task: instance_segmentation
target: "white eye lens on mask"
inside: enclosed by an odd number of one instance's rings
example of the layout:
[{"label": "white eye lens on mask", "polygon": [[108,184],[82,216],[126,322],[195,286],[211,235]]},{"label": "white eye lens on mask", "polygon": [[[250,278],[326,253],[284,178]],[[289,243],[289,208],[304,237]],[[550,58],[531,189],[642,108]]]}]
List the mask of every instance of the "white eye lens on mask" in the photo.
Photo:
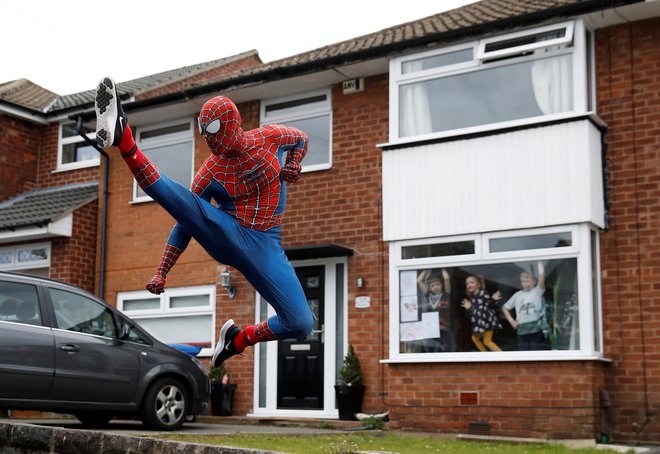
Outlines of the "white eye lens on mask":
[{"label": "white eye lens on mask", "polygon": [[203,126],[202,127],[200,118],[198,116],[198,127],[200,134],[216,134],[220,129],[221,123],[220,119],[216,119],[212,121],[205,126]]}]

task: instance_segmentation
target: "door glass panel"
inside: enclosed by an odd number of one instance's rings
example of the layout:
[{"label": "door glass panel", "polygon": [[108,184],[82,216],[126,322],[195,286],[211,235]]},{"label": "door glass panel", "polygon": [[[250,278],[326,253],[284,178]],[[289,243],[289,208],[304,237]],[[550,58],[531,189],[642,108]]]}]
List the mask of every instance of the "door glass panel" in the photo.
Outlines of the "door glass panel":
[{"label": "door glass panel", "polygon": [[319,318],[320,300],[318,299],[308,299],[308,303],[312,311],[314,319],[314,327],[312,332],[307,336],[306,340],[321,340],[321,330],[322,328],[320,324]]}]

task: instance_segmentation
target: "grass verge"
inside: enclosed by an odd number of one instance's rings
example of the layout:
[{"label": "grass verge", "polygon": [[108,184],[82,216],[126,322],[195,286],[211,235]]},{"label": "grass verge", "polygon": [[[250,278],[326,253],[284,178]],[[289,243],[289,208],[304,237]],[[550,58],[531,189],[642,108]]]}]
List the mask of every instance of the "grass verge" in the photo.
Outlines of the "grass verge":
[{"label": "grass verge", "polygon": [[550,444],[515,444],[496,442],[469,441],[443,437],[432,437],[413,434],[398,434],[378,432],[362,432],[321,435],[308,435],[290,436],[263,434],[237,434],[218,436],[194,436],[182,434],[170,434],[166,438],[180,441],[267,450],[293,454],[349,454],[359,451],[381,451],[405,454],[441,453],[472,454],[478,453],[503,454],[603,454],[611,451],[599,449],[570,449],[560,445]]}]

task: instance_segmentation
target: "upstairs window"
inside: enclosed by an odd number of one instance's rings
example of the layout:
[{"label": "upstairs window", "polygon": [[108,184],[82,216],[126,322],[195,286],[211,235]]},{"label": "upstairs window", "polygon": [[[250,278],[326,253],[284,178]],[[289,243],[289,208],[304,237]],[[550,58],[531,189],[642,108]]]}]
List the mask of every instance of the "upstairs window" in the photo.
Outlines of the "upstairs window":
[{"label": "upstairs window", "polygon": [[[94,166],[98,166],[100,162],[99,152],[90,145],[78,134],[75,123],[62,123],[59,128],[58,153],[58,159],[57,170],[70,170]],[[91,140],[95,140],[95,132],[87,135]]]},{"label": "upstairs window", "polygon": [[402,57],[391,61],[390,72],[392,91],[390,135],[393,141],[411,138],[428,138],[517,125],[587,110],[586,75],[587,60],[585,32],[580,22],[567,22],[485,39],[448,48]]},{"label": "upstairs window", "polygon": [[332,132],[331,99],[329,90],[319,92],[309,93],[302,96],[290,97],[264,101],[261,106],[261,125],[278,124],[293,127],[307,134],[309,139],[307,154],[302,162],[303,172],[327,169],[332,167]]},{"label": "upstairs window", "polygon": [[[159,170],[173,180],[178,182],[186,188],[190,188],[193,176],[194,152],[194,137],[192,120],[176,122],[138,129],[137,138],[137,144],[146,156],[148,156]],[[133,201],[138,202],[153,200],[133,180]]]}]

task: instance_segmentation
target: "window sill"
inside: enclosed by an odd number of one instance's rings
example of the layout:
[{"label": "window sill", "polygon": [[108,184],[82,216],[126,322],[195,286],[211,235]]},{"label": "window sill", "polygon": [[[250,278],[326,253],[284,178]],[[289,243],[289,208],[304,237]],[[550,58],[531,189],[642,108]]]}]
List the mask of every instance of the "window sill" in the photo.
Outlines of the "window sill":
[{"label": "window sill", "polygon": [[473,138],[505,133],[514,131],[588,119],[599,129],[606,129],[607,124],[593,112],[587,112],[585,113],[569,113],[537,118],[519,120],[502,123],[472,127],[413,137],[409,138],[397,139],[393,141],[381,144],[377,144],[376,147],[384,151],[415,146],[469,139]]},{"label": "window sill", "polygon": [[94,167],[100,167],[100,160],[91,160],[93,161],[88,161],[70,164],[60,165],[54,170],[50,173],[58,173],[89,168]]},{"label": "window sill", "polygon": [[599,353],[589,354],[578,352],[571,354],[564,352],[546,352],[546,354],[532,355],[516,352],[489,352],[484,354],[476,353],[472,354],[468,353],[450,353],[442,354],[442,356],[429,354],[411,354],[404,357],[396,357],[380,360],[380,364],[404,364],[427,363],[458,363],[481,362],[523,362],[556,361],[594,361],[611,362],[611,359],[605,357]]}]

